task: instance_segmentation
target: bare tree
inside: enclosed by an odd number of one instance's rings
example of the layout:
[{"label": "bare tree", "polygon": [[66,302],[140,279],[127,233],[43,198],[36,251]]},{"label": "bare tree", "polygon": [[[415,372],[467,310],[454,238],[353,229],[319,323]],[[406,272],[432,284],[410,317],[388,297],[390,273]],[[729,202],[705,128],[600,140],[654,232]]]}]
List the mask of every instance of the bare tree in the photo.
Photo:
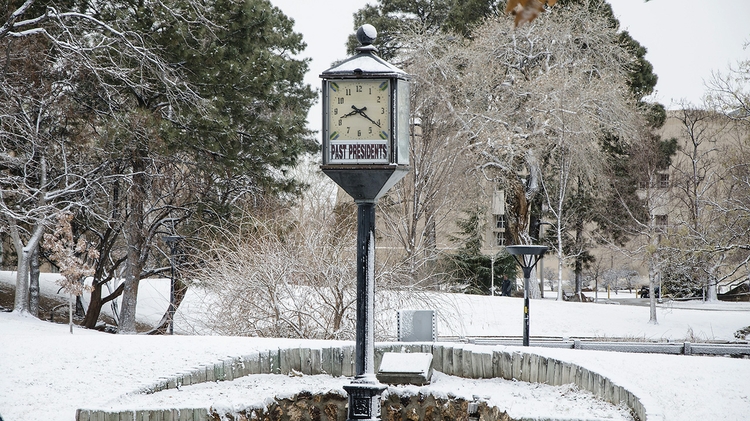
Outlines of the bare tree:
[{"label": "bare tree", "polygon": [[[613,248],[632,258],[641,258],[648,269],[649,285],[650,309],[649,323],[657,324],[656,301],[656,287],[659,274],[663,268],[663,248],[662,239],[667,228],[665,217],[670,191],[662,184],[664,171],[668,169],[677,144],[674,139],[664,141],[644,123],[637,137],[622,156],[614,156],[609,168],[614,173],[625,166],[629,168],[629,177],[612,178],[612,185],[616,200],[615,204],[622,212],[610,214],[609,218],[617,218],[609,224],[617,224],[632,241],[626,247],[602,236],[600,239],[607,242]],[[635,198],[631,193],[634,189],[637,194]]]},{"label": "bare tree", "polygon": [[468,198],[477,195],[478,181],[468,173],[473,164],[469,155],[460,152],[464,146],[452,104],[455,99],[451,87],[455,86],[457,74],[447,67],[446,57],[439,53],[442,47],[440,38],[423,36],[426,34],[412,34],[401,41],[410,46],[419,43],[419,49],[406,54],[403,65],[406,71],[414,73],[411,90],[412,114],[410,153],[411,171],[381,201],[379,206],[383,219],[382,235],[400,246],[415,285],[432,286],[440,274],[437,265],[439,254],[438,239],[453,228],[450,224],[458,212],[467,205],[456,197],[455,192],[460,191]]},{"label": "bare tree", "polygon": [[[90,5],[75,11],[60,11],[53,7],[39,8],[33,0],[28,0],[10,13],[0,29],[0,35],[6,58],[2,88],[4,107],[8,118],[3,118],[3,137],[6,144],[6,171],[14,173],[14,177],[4,178],[7,182],[2,191],[2,211],[18,254],[18,273],[15,311],[27,311],[28,290],[27,281],[29,255],[39,243],[46,226],[57,212],[85,205],[85,192],[93,188],[103,163],[89,160],[79,153],[74,160],[71,154],[77,149],[88,150],[71,144],[75,140],[91,148],[93,142],[82,133],[88,126],[89,134],[101,129],[99,117],[105,114],[113,115],[127,106],[128,91],[159,104],[155,109],[162,114],[166,110],[173,112],[182,104],[200,105],[199,97],[180,79],[179,73],[139,33],[126,29],[119,29],[117,25],[126,26],[127,19],[111,24],[97,17],[104,12]],[[72,104],[85,104],[80,114],[74,113]],[[144,168],[136,166],[134,171],[136,182]],[[135,213],[143,202],[133,201]],[[143,156],[136,153],[133,157],[135,161],[143,160]],[[79,137],[73,137],[72,126],[77,128]],[[33,78],[38,83],[27,83]]]},{"label": "bare tree", "polygon": [[[182,272],[192,287],[206,292],[206,306],[210,315],[206,325],[213,332],[235,335],[329,339],[353,339],[356,322],[356,210],[346,204],[333,205],[331,183],[316,168],[297,169],[297,177],[312,186],[296,203],[272,206],[263,217],[248,216],[237,226],[207,227],[214,235],[209,244],[195,249],[204,264]],[[385,332],[395,319],[396,310],[400,308],[422,308],[445,298],[426,294],[424,285],[413,283],[409,265],[401,258],[376,250],[376,314],[377,337],[384,339],[389,336]]]},{"label": "bare tree", "polygon": [[76,80],[63,60],[57,68],[48,66],[54,57],[48,40],[23,37],[17,40],[0,39],[5,53],[4,77],[0,82],[0,143],[2,147],[0,154],[0,169],[3,173],[0,183],[0,216],[6,225],[17,255],[17,280],[14,312],[29,312],[29,261],[41,242],[45,229],[52,224],[57,213],[80,206],[84,192],[96,183],[96,175],[102,164],[81,159],[74,152],[83,145],[79,129],[72,124],[74,107],[71,100],[69,86]]},{"label": "bare tree", "polygon": [[706,101],[709,108],[726,116],[742,124],[746,125],[750,124],[750,84],[748,84],[748,77],[750,74],[750,60],[744,60],[729,68],[727,72],[715,72],[707,84],[708,90],[706,97]]},{"label": "bare tree", "polygon": [[745,135],[738,139],[727,159],[724,163],[726,177],[721,200],[713,203],[718,214],[722,215],[721,242],[714,252],[727,254],[726,265],[716,282],[744,280],[750,287],[750,240],[750,202],[748,198],[750,194],[750,134],[745,130]]},{"label": "bare tree", "polygon": [[[354,308],[356,297],[356,230],[347,217],[343,218],[329,206],[327,212],[305,212],[300,220],[289,214],[278,213],[267,219],[248,218],[236,228],[222,230],[207,250],[210,257],[207,264],[192,274],[191,278],[201,280],[197,285],[209,292],[210,312],[209,328],[218,333],[248,336],[332,339],[352,338],[354,334]],[[377,283],[382,286],[384,271],[377,270]]]},{"label": "bare tree", "polygon": [[722,169],[718,161],[719,157],[727,153],[726,146],[716,143],[726,130],[727,121],[711,111],[696,109],[684,103],[682,108],[675,116],[679,123],[681,144],[673,164],[671,186],[675,194],[675,204],[670,215],[673,228],[669,230],[679,236],[672,246],[682,251],[679,255],[683,265],[690,267],[689,278],[707,291],[706,300],[711,301],[717,300],[716,283],[717,273],[726,258],[725,254],[706,253],[701,251],[712,248],[712,244],[717,244],[718,225],[722,218],[711,205],[723,178]]},{"label": "bare tree", "polygon": [[723,179],[720,188],[720,192],[715,199],[711,199],[710,204],[715,210],[715,214],[720,215],[722,224],[718,229],[720,233],[719,241],[713,252],[726,257],[726,265],[717,277],[716,283],[744,278],[750,284],[750,272],[747,267],[750,260],[750,246],[747,241],[750,231],[750,226],[747,222],[750,211],[747,198],[750,193],[748,178],[748,167],[750,148],[750,84],[747,80],[750,76],[750,60],[744,60],[730,67],[726,73],[716,72],[707,85],[706,103],[708,107],[732,122],[725,133],[725,141],[729,141],[728,152],[722,155],[721,163]]},{"label": "bare tree", "polygon": [[[444,139],[452,136],[462,140],[462,149],[476,158],[475,171],[492,184],[501,183],[505,188],[508,241],[514,244],[530,244],[533,240],[529,234],[532,203],[542,190],[544,176],[550,186],[561,187],[548,195],[550,206],[560,212],[565,198],[573,188],[565,177],[575,176],[593,185],[597,185],[598,164],[602,159],[595,140],[606,130],[624,141],[634,136],[636,111],[627,87],[627,73],[633,57],[620,43],[617,32],[605,18],[591,12],[590,4],[554,9],[529,25],[515,29],[508,20],[490,21],[476,30],[471,41],[439,34],[420,38],[420,42],[406,43],[405,60],[430,64],[416,66],[413,72],[444,86],[439,90],[433,90],[432,102],[446,109]],[[557,227],[561,234],[571,227],[562,225],[566,215],[559,213]],[[558,174],[544,173],[554,161]],[[540,297],[539,286],[535,285],[531,297]]]}]

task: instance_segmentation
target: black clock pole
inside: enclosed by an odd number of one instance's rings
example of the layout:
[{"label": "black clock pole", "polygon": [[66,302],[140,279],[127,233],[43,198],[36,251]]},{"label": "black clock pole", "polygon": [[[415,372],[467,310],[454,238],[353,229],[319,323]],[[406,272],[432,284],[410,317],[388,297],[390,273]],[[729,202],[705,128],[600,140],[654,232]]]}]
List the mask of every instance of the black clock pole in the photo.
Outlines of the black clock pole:
[{"label": "black clock pole", "polygon": [[355,374],[360,377],[367,377],[371,375],[374,381],[374,356],[370,351],[374,343],[373,322],[372,318],[374,310],[374,264],[375,242],[375,201],[357,202],[358,210],[357,261],[357,288]]},{"label": "black clock pole", "polygon": [[356,321],[355,362],[355,377],[351,384],[343,386],[349,395],[348,420],[365,420],[380,419],[380,397],[386,386],[381,385],[375,377],[374,358],[374,285],[375,231],[375,200],[357,201],[358,210],[357,261],[357,288]]}]

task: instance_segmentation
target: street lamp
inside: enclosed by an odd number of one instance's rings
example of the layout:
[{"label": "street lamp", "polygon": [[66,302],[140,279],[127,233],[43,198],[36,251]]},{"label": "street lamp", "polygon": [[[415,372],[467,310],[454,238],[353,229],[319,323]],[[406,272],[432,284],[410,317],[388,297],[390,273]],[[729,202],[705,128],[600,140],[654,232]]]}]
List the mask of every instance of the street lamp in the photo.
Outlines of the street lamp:
[{"label": "street lamp", "polygon": [[375,377],[374,356],[374,271],[375,237],[375,206],[378,200],[409,171],[409,124],[409,75],[376,55],[377,49],[372,43],[377,35],[375,27],[365,24],[357,30],[357,38],[361,45],[357,50],[357,54],[322,73],[323,118],[322,135],[322,161],[321,170],[353,198],[358,208],[356,333],[355,339],[355,377],[351,384],[343,387],[349,394],[348,420],[380,420],[380,397],[385,388]]},{"label": "street lamp", "polygon": [[532,270],[540,259],[548,250],[548,246],[528,245],[516,245],[514,246],[506,246],[506,249],[510,255],[512,255],[523,271],[524,281],[524,319],[523,342],[523,346],[529,346],[529,281]]},{"label": "street lamp", "polygon": [[175,270],[174,257],[177,251],[178,243],[184,238],[176,235],[171,235],[169,236],[163,236],[162,240],[167,244],[170,249],[170,294],[168,312],[168,323],[169,321],[168,333],[173,336],[174,316],[176,308],[175,301]]}]

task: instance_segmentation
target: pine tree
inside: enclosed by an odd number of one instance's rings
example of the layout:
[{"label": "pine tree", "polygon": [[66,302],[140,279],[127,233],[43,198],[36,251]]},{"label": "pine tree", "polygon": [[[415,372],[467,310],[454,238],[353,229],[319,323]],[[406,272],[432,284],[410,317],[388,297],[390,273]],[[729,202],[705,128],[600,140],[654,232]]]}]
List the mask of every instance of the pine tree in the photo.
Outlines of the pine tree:
[{"label": "pine tree", "polygon": [[[478,207],[465,210],[466,217],[455,221],[459,231],[458,235],[451,238],[452,242],[458,246],[457,252],[449,256],[446,263],[452,278],[459,284],[465,286],[465,292],[476,294],[491,294],[492,274],[492,260],[490,256],[482,253],[482,246],[484,242],[482,233],[484,229],[483,218],[483,210]],[[516,276],[516,265],[512,256],[504,252],[500,252],[494,266],[495,288],[499,289],[503,273],[513,280]]]}]

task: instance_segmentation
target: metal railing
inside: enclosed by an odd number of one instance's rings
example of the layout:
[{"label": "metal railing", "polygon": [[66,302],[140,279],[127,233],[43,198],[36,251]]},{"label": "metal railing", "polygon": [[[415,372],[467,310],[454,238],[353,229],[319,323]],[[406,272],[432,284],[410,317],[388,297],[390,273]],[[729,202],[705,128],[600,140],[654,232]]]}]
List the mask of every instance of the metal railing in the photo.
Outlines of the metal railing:
[{"label": "metal railing", "polygon": [[[566,338],[544,337],[531,337],[529,346],[538,347],[589,350],[617,352],[644,353],[653,353],[679,355],[703,355],[741,357],[750,357],[750,342],[702,342],[698,343],[686,342],[650,342],[618,341],[614,340],[604,341],[592,338]],[[438,337],[439,342],[460,342],[481,345],[493,345],[522,346],[522,337]]]}]

